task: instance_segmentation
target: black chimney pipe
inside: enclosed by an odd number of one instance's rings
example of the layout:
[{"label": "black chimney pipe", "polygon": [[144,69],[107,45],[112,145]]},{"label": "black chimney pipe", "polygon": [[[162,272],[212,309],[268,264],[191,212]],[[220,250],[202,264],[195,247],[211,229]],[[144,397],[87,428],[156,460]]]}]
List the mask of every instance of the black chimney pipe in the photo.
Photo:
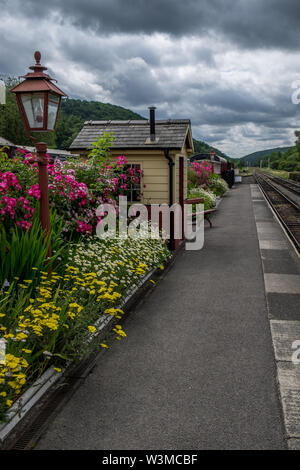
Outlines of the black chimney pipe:
[{"label": "black chimney pipe", "polygon": [[150,139],[151,141],[155,141],[155,111],[156,107],[152,106],[148,108],[150,111]]}]

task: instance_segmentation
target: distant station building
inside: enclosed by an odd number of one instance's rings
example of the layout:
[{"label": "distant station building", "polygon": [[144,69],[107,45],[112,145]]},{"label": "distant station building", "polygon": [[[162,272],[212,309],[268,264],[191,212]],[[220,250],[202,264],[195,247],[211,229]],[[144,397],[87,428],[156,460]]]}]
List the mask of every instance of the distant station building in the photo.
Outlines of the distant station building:
[{"label": "distant station building", "polygon": [[227,169],[227,165],[228,161],[223,157],[219,156],[213,151],[212,151],[208,153],[202,153],[196,154],[191,157],[190,158],[190,162],[200,161],[207,160],[205,161],[210,161],[212,164],[212,168],[214,173],[222,175],[220,174],[224,173]]}]

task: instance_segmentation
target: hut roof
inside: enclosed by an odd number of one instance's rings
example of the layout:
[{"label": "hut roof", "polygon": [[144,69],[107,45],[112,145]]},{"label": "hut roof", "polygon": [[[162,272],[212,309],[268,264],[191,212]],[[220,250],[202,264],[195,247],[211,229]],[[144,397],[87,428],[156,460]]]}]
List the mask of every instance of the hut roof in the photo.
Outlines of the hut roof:
[{"label": "hut roof", "polygon": [[193,149],[193,144],[191,134],[190,119],[171,119],[169,120],[155,120],[155,141],[150,141],[150,127],[149,120],[138,120],[118,121],[114,120],[106,121],[86,121],[82,129],[70,146],[70,150],[87,149],[91,147],[93,142],[97,141],[103,134],[104,131],[113,133],[115,138],[112,148],[119,149],[137,149],[158,148],[181,149],[187,141],[187,148]]}]

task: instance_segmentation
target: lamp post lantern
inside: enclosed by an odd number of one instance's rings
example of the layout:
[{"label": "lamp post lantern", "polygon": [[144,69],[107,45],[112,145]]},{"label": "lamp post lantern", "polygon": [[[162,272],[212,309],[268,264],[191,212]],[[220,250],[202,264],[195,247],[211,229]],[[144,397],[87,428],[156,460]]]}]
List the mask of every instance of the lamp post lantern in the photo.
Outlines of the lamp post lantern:
[{"label": "lamp post lantern", "polygon": [[[37,159],[39,171],[40,211],[41,226],[47,236],[50,236],[50,224],[49,207],[48,184],[47,161],[46,155],[47,149],[46,143],[40,142],[29,134],[32,132],[51,132],[55,131],[61,100],[62,97],[67,95],[55,85],[52,78],[43,72],[48,69],[40,64],[41,55],[39,51],[35,51],[34,56],[36,61],[35,65],[28,67],[34,72],[30,72],[23,76],[24,81],[12,88],[11,92],[15,93],[19,110],[23,120],[27,135],[34,141],[37,152]],[[51,247],[49,242],[48,256],[51,256]]]}]

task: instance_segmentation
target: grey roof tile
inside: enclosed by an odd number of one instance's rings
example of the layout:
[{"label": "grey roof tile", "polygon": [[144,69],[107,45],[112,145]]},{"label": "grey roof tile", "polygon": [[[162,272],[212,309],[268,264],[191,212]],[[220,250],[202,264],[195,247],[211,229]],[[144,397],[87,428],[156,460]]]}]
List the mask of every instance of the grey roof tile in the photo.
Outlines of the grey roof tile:
[{"label": "grey roof tile", "polygon": [[172,119],[167,120],[156,120],[155,125],[157,142],[153,143],[145,143],[149,137],[150,129],[149,120],[111,121],[86,121],[82,129],[70,146],[70,149],[84,149],[88,148],[102,135],[104,131],[113,133],[115,137],[113,148],[145,148],[149,147],[166,148],[176,148],[180,149],[183,147],[187,132],[190,127],[190,119]]}]

